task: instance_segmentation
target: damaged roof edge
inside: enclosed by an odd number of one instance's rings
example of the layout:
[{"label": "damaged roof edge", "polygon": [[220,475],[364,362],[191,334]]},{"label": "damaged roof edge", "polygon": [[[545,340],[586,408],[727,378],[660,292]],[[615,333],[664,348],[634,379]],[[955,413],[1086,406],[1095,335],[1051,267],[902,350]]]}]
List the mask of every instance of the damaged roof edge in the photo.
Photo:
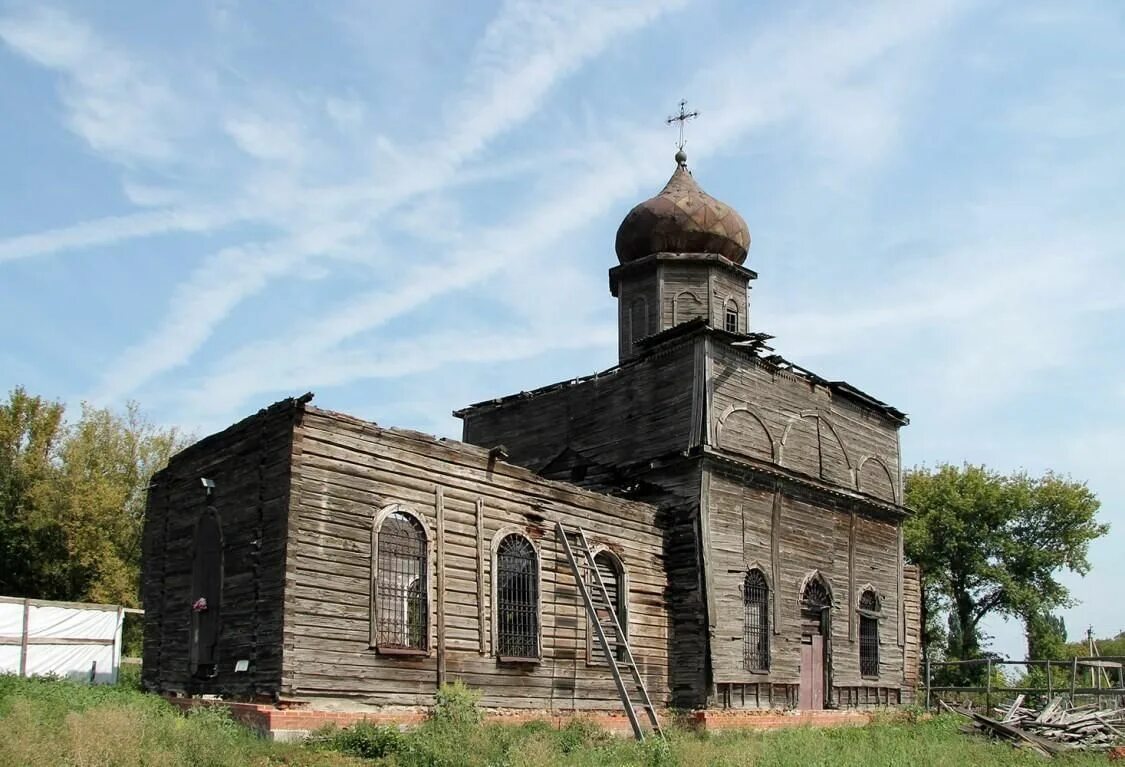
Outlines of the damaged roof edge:
[{"label": "damaged roof edge", "polygon": [[[736,348],[744,352],[756,363],[790,374],[826,388],[846,398],[882,414],[900,426],[910,424],[906,413],[866,393],[845,381],[830,381],[773,353],[764,358],[759,352],[773,352],[772,348],[764,343],[774,337],[764,333],[732,333],[712,327],[701,317],[680,324],[637,341],[637,345],[647,350],[652,350],[678,339],[701,333],[709,333],[730,344],[739,344]],[[463,418],[477,410],[482,410],[520,400],[525,400],[615,374],[621,370],[643,362],[648,358],[644,355],[590,375],[565,380],[534,389],[474,403],[452,412],[453,417]]]}]

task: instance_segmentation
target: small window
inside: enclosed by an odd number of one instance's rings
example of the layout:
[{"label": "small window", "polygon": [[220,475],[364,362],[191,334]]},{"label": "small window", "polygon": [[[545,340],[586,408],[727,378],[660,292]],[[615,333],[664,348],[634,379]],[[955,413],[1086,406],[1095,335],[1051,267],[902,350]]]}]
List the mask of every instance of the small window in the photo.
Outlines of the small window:
[{"label": "small window", "polygon": [[397,511],[387,516],[378,530],[374,597],[374,644],[381,651],[404,651],[425,652],[428,646],[427,543],[425,531],[420,522],[410,514]]},{"label": "small window", "polygon": [[768,671],[770,664],[769,601],[769,590],[765,577],[761,571],[754,569],[746,575],[744,583],[744,668],[749,671],[758,672]]},{"label": "small window", "polygon": [[[624,634],[622,639],[628,641],[627,594],[623,568],[619,560],[611,553],[604,550],[595,555],[594,560],[611,605]],[[605,658],[597,640],[595,628],[591,625],[589,629],[591,663],[605,664]],[[615,640],[613,629],[607,625],[604,629],[607,639],[612,644]],[[619,646],[614,650],[618,661],[623,661],[625,657],[624,648]],[[610,624],[609,617],[605,616],[603,623]],[[593,587],[593,577],[591,572],[590,580]],[[593,590],[591,596],[597,593]]]},{"label": "small window", "polygon": [[496,655],[502,659],[537,659],[539,655],[539,624],[538,607],[539,595],[537,555],[531,543],[521,535],[513,534],[505,537],[496,549]]},{"label": "small window", "polygon": [[739,333],[739,313],[737,304],[730,300],[726,305],[725,309],[724,328],[728,333]]},{"label": "small window", "polygon": [[879,640],[878,629],[880,608],[879,599],[873,590],[867,590],[862,595],[859,603],[860,665],[861,677],[877,678],[879,674]]}]

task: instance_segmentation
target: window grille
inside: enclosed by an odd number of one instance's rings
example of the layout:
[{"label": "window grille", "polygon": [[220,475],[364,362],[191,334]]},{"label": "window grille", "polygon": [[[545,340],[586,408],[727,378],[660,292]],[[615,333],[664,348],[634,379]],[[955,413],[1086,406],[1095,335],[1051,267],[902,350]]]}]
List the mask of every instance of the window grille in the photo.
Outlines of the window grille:
[{"label": "window grille", "polygon": [[496,654],[501,657],[516,658],[537,658],[539,654],[538,623],[538,577],[537,556],[530,542],[520,535],[509,535],[502,540],[497,550],[496,565],[497,593],[496,628]]},{"label": "window grille", "polygon": [[879,673],[879,651],[878,628],[879,621],[877,614],[880,609],[878,597],[873,591],[867,590],[861,596],[859,605],[860,611],[860,669],[862,677],[877,677]]},{"label": "window grille", "polygon": [[764,576],[759,570],[752,570],[746,575],[744,585],[744,668],[750,671],[768,671],[770,662],[769,633],[769,590]]},{"label": "window grille", "polygon": [[831,606],[831,598],[826,585],[821,578],[818,576],[813,578],[806,584],[801,600],[807,608],[814,609],[821,609]]},{"label": "window grille", "polygon": [[730,333],[738,333],[738,310],[737,306],[733,304],[729,304],[726,308],[725,313],[725,330]]},{"label": "window grille", "polygon": [[401,512],[394,512],[384,520],[378,532],[378,544],[376,574],[375,637],[376,646],[381,649],[426,650],[428,637],[427,562],[427,543],[424,529],[416,518]]},{"label": "window grille", "polygon": [[[609,603],[614,610],[625,636],[620,638],[627,640],[628,634],[626,596],[623,571],[617,557],[603,550],[597,554],[594,559],[609,598]],[[591,625],[588,635],[591,643],[591,662],[605,664],[605,657],[596,639],[596,632]],[[625,659],[624,648],[619,646],[614,649],[619,662]],[[605,629],[607,638],[612,642],[614,638],[612,629]],[[592,586],[593,580],[592,573],[590,578]]]}]

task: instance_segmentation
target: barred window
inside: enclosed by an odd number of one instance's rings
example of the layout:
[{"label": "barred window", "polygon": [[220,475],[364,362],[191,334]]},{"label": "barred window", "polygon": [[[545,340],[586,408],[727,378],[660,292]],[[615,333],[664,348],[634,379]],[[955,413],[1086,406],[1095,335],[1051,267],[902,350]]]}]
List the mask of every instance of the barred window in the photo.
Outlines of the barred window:
[{"label": "barred window", "polygon": [[427,541],[424,528],[416,518],[404,512],[397,511],[390,514],[382,523],[377,532],[376,571],[374,577],[374,642],[377,648],[384,651],[424,651],[428,649]]},{"label": "barred window", "polygon": [[879,645],[878,630],[880,607],[878,596],[871,590],[865,590],[861,596],[859,604],[860,664],[861,677],[877,677],[879,673]]},{"label": "barred window", "polygon": [[760,672],[768,671],[770,663],[769,602],[769,590],[765,577],[761,571],[753,569],[745,577],[743,593],[744,603],[744,666],[746,670]]},{"label": "barred window", "polygon": [[[625,635],[620,639],[627,641],[628,637],[627,598],[623,567],[617,557],[608,551],[604,550],[595,555],[594,560],[609,598],[609,602]],[[595,628],[591,625],[588,636],[590,637],[590,659],[592,663],[606,664],[605,657],[597,641]],[[607,625],[604,629],[607,638],[612,644],[615,640],[613,629]],[[615,655],[620,662],[625,659],[624,648],[619,645],[615,650]],[[604,616],[603,624],[610,624],[609,616]],[[591,586],[593,581],[591,573]]]},{"label": "barred window", "polygon": [[532,659],[539,657],[539,628],[538,603],[539,593],[537,555],[531,543],[524,536],[513,534],[505,537],[498,546],[496,557],[496,655],[501,658]]},{"label": "barred window", "polygon": [[737,304],[733,301],[729,301],[725,306],[724,329],[730,333],[738,333],[738,329],[739,312]]}]

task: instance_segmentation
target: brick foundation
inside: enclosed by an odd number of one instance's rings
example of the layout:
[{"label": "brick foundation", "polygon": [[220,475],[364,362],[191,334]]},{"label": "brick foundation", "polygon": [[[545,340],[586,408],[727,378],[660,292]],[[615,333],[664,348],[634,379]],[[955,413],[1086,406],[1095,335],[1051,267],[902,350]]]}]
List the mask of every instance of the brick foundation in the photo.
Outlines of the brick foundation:
[{"label": "brick foundation", "polygon": [[[405,709],[362,711],[348,711],[317,709],[304,704],[286,706],[194,698],[168,697],[168,701],[185,711],[201,705],[223,705],[236,720],[272,739],[286,741],[299,740],[316,730],[331,724],[344,728],[362,720],[373,724],[408,728],[421,724],[428,715],[425,709]],[[661,721],[700,730],[715,731],[742,729],[768,730],[805,726],[823,727],[862,726],[870,723],[871,713],[855,710],[835,711],[729,710],[712,709],[688,712],[683,714],[661,713]],[[548,722],[552,727],[561,728],[574,718],[592,721],[607,731],[624,735],[632,732],[625,712],[591,711],[570,711],[551,713],[543,711],[490,711],[485,714],[486,721],[513,725],[537,721]]]}]

